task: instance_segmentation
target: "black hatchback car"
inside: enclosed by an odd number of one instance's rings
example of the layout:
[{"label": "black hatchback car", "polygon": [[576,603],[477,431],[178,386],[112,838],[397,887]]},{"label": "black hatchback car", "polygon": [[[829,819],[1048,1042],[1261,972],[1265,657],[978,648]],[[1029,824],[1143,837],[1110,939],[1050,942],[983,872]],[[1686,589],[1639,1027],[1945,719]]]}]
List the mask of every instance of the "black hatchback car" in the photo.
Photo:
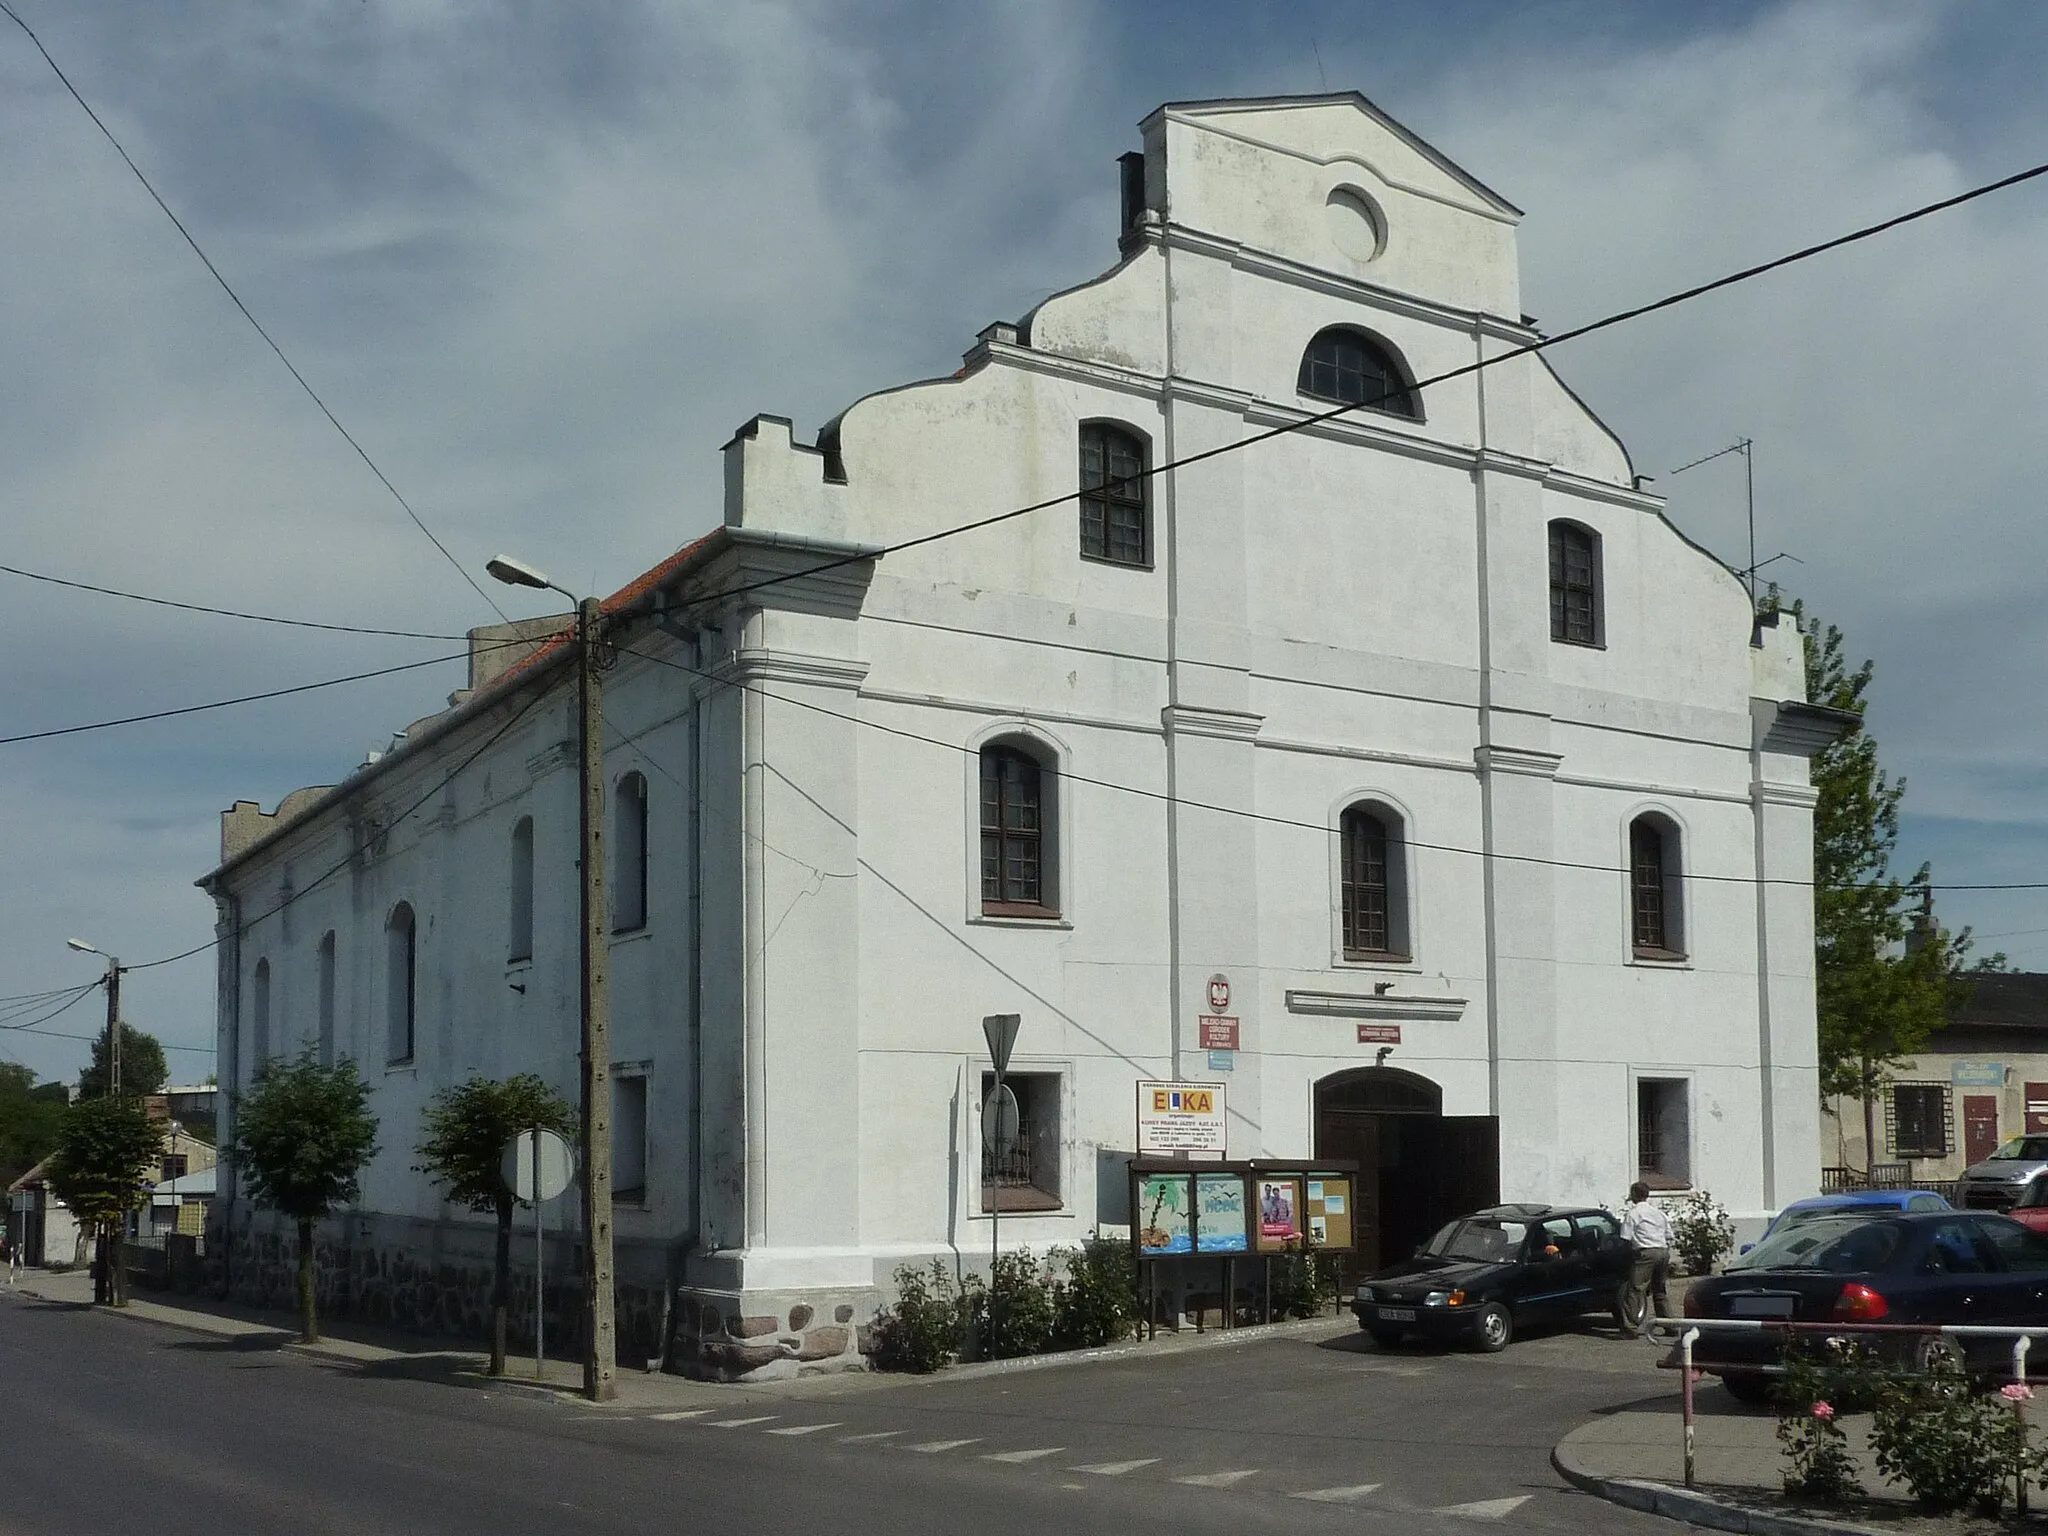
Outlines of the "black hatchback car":
[{"label": "black hatchback car", "polygon": [[[1684,1299],[1687,1317],[1851,1323],[2048,1326],[2048,1238],[2003,1215],[1953,1212],[1828,1216],[1774,1232],[1720,1275],[1695,1281]],[[1705,1332],[1693,1348],[1696,1366],[1721,1377],[1733,1395],[1750,1402],[1765,1399],[1771,1380],[1762,1369],[1777,1362],[1785,1339],[1768,1331],[1736,1334]],[[2009,1359],[2011,1340],[1992,1337],[1958,1341],[1930,1335],[1871,1336],[1880,1348],[1924,1367],[1936,1353],[1960,1356],[1970,1368],[1997,1369]]]},{"label": "black hatchback car", "polygon": [[1434,1339],[1460,1339],[1488,1352],[1504,1349],[1520,1326],[1604,1311],[1622,1320],[1623,1293],[1633,1264],[1633,1250],[1622,1241],[1616,1219],[1604,1209],[1509,1203],[1485,1209],[1446,1224],[1411,1259],[1370,1276],[1358,1286],[1352,1306],[1360,1324],[1381,1346],[1393,1347],[1411,1333]]}]

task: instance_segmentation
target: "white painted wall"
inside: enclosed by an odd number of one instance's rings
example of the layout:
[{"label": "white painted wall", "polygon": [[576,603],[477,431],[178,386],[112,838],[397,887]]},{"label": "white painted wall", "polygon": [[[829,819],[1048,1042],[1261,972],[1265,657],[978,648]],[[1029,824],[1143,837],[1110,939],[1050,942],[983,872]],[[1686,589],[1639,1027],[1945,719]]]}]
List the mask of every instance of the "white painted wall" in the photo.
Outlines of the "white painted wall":
[{"label": "white painted wall", "polygon": [[[649,1071],[649,1208],[619,1214],[621,1241],[697,1242],[692,1277],[750,1292],[870,1287],[907,1255],[987,1250],[973,1125],[984,1013],[1023,1015],[1015,1069],[1062,1074],[1062,1210],[1002,1218],[1005,1244],[1072,1242],[1122,1215],[1113,1155],[1130,1150],[1135,1080],[1210,1073],[1193,1034],[1208,976],[1229,974],[1245,1047],[1228,1079],[1234,1156],[1307,1155],[1316,1079],[1372,1060],[1349,1019],[1290,1010],[1290,990],[1465,1001],[1454,1018],[1409,1021],[1392,1063],[1441,1082],[1448,1114],[1500,1114],[1506,1197],[1617,1201],[1633,1174],[1637,1076],[1689,1079],[1694,1180],[1746,1215],[1812,1192],[1816,1182],[1808,789],[1801,751],[1758,748],[1779,701],[1802,696],[1797,635],[1752,625],[1741,583],[1669,526],[1613,438],[1536,357],[1425,389],[1422,423],[1365,411],[1161,477],[1153,487],[1155,566],[1137,571],[1080,561],[1072,504],[688,613],[697,641],[641,628],[608,684],[608,776],[646,772],[651,810],[649,925],[613,944],[614,1058]],[[1164,108],[1144,129],[1152,212],[1117,268],[976,346],[962,375],[860,400],[834,427],[844,483],[778,419],[758,418],[727,446],[726,530],[672,578],[680,597],[815,563],[803,540],[888,545],[1075,488],[1078,424],[1112,418],[1147,438],[1156,464],[1321,411],[1294,390],[1302,348],[1326,324],[1367,327],[1425,377],[1522,344],[1512,208],[1358,102]],[[485,709],[254,850],[220,881],[253,914],[341,858],[356,810],[430,800],[375,855],[242,938],[240,984],[268,956],[277,1036],[310,1026],[318,938],[337,931],[342,1046],[366,1065],[386,1129],[364,1208],[456,1220],[409,1169],[423,1099],[469,1074],[534,1070],[572,1091],[576,1007],[571,718],[560,678],[543,706],[443,790],[433,789],[517,704]],[[1059,920],[984,919],[978,907],[974,752],[1002,733],[1027,733],[1059,761]],[[1411,964],[1345,962],[1334,917],[1337,816],[1361,796],[1400,808],[1410,842]],[[1655,808],[1684,829],[1686,961],[1633,960],[1624,877],[1628,820]],[[1587,650],[1548,639],[1546,523],[1564,516],[1598,531],[1604,555],[1605,647]],[[421,916],[420,1051],[408,1067],[382,1061],[383,919],[401,898]],[[505,964],[510,828],[530,813],[536,829],[535,957]],[[702,1047],[692,1035],[692,751],[704,754]],[[1385,247],[1366,257],[1326,204],[1337,186],[1370,195]]]}]

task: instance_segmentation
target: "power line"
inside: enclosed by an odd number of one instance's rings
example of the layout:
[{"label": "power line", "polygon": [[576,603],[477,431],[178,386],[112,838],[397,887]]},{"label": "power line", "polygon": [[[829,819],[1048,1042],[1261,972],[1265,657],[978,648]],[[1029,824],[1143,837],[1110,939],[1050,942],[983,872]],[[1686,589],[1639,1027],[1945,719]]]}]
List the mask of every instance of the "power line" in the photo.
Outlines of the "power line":
[{"label": "power line", "polygon": [[205,712],[308,692],[466,659],[469,652],[420,660],[300,685],[205,703],[111,719],[14,735],[0,738],[0,746],[36,741]]},{"label": "power line", "polygon": [[427,538],[501,620],[509,622],[504,611],[435,534],[324,401],[238,295],[180,219],[43,45],[39,37],[5,0],[0,0],[0,10],[26,35],[70,95],[85,112],[176,229],[239,312],[258,333],[309,398]]},{"label": "power line", "polygon": [[[966,755],[976,755],[979,749],[828,708],[805,700],[770,692],[754,684],[719,677],[687,664],[621,645],[622,653],[684,672],[717,685],[740,688],[766,700],[794,706],[861,727]],[[1190,799],[1164,792],[1060,769],[1059,781],[1089,785],[1185,808],[1331,835],[1336,829],[1326,824]],[[1462,856],[1626,876],[1632,872],[1624,867],[1431,843],[1404,836],[1406,847]],[[1687,872],[1685,879],[1716,883],[1813,888],[1813,881]],[[1933,884],[1931,890],[2048,890],[2048,882],[1999,884]]]},{"label": "power line", "polygon": [[[2048,161],[2035,166],[1833,238],[1558,333],[1383,392],[1369,398],[1345,404],[1211,448],[1145,468],[1137,474],[1117,478],[1120,485],[1143,481],[1309,428],[1525,356],[1529,356],[1770,273],[2048,174]],[[715,603],[773,586],[883,557],[1078,501],[1085,491],[1077,490],[864,552],[845,555],[687,600],[688,606]]]},{"label": "power line", "polygon": [[40,573],[0,563],[0,572],[42,583],[186,611],[315,630],[377,636],[457,641],[465,639],[463,634],[401,630],[319,622],[197,604],[97,585]]},{"label": "power line", "polygon": [[75,995],[60,1005],[32,1019],[28,1024],[14,1025],[0,1025],[0,1029],[9,1032],[42,1032],[36,1027],[54,1020],[98,988],[99,984],[96,980],[78,989]]},{"label": "power line", "polygon": [[[238,938],[317,889],[354,863],[358,856],[445,789],[542,702],[546,694],[537,690],[471,753],[418,798],[363,841],[352,848],[341,860],[264,912],[242,922],[237,929]],[[179,962],[218,946],[219,935],[203,943],[173,955],[122,967],[129,972],[150,969]]]}]

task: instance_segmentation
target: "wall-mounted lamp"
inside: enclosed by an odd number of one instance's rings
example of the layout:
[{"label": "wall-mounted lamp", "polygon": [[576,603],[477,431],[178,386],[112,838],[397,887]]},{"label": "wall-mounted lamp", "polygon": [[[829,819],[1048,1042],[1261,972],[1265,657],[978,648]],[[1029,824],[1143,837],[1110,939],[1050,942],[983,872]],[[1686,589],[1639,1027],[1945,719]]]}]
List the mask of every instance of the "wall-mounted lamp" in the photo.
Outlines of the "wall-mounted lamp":
[{"label": "wall-mounted lamp", "polygon": [[1393,1046],[1381,1046],[1376,1053],[1374,1064],[1375,1068],[1384,1067],[1387,1059],[1393,1051]]}]

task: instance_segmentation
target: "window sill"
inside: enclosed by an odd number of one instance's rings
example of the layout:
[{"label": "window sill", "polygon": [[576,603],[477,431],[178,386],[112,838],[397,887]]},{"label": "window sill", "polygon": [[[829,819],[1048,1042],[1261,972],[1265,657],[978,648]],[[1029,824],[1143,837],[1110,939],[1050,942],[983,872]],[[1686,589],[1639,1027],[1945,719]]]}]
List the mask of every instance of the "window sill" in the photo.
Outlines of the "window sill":
[{"label": "window sill", "polygon": [[1689,955],[1683,952],[1639,950],[1632,951],[1628,964],[1652,969],[1685,970],[1693,969]]},{"label": "window sill", "polygon": [[1653,1194],[1669,1194],[1690,1192],[1693,1186],[1689,1178],[1665,1175],[1639,1170],[1637,1177],[1639,1181],[1647,1185]]},{"label": "window sill", "polygon": [[1018,908],[1010,911],[991,911],[985,909],[968,915],[968,922],[981,925],[1033,929],[1072,930],[1073,922],[1056,912]]},{"label": "window sill", "polygon": [[532,955],[507,959],[505,963],[505,973],[508,978],[531,972],[534,967],[534,961]]},{"label": "window sill", "polygon": [[1412,955],[1389,952],[1343,951],[1336,958],[1335,964],[1351,968],[1396,970],[1406,972],[1419,972],[1421,968]]},{"label": "window sill", "polygon": [[1590,641],[1576,640],[1552,634],[1551,643],[1583,650],[1603,651],[1607,648],[1603,640],[1594,640]]},{"label": "window sill", "polygon": [[415,1058],[407,1058],[402,1060],[387,1062],[384,1069],[385,1076],[402,1075],[417,1076],[417,1067]]},{"label": "window sill", "polygon": [[1419,427],[1427,423],[1419,410],[1415,413],[1369,403],[1347,401],[1315,394],[1305,390],[1298,390],[1298,396],[1303,400],[1316,402],[1321,406],[1335,405],[1347,407],[1351,411],[1369,413],[1374,416],[1406,422]]},{"label": "window sill", "polygon": [[635,929],[620,931],[615,930],[609,937],[608,946],[614,948],[651,939],[653,931],[650,925],[643,925]]},{"label": "window sill", "polygon": [[636,1189],[624,1191],[614,1190],[613,1195],[613,1205],[615,1210],[646,1211],[652,1208],[644,1190]]},{"label": "window sill", "polygon": [[998,1217],[1009,1218],[1052,1216],[1070,1216],[1074,1213],[1055,1197],[1048,1197],[1053,1204],[1006,1205],[997,1210],[990,1210],[985,1205],[969,1213],[971,1220],[991,1220]]},{"label": "window sill", "polygon": [[1106,556],[1091,555],[1084,552],[1077,556],[1083,563],[1143,573],[1149,573],[1156,569],[1155,563],[1149,559],[1142,561],[1125,561]]}]

